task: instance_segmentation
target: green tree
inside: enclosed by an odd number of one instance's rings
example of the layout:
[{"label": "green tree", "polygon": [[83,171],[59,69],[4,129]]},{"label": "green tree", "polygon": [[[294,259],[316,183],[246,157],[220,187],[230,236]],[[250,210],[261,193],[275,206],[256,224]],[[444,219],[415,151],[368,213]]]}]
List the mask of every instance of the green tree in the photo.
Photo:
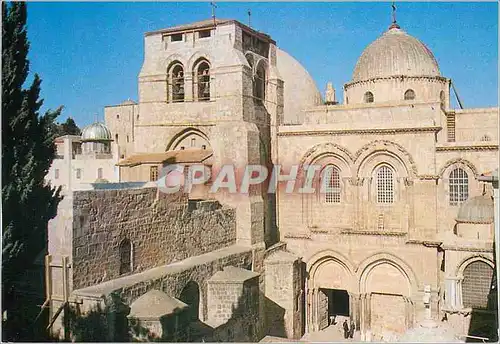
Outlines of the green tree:
[{"label": "green tree", "polygon": [[81,135],[81,131],[73,119],[73,118],[69,117],[65,122],[58,124],[55,125],[56,134],[57,136],[70,135]]},{"label": "green tree", "polygon": [[40,115],[39,110],[43,102],[39,98],[41,79],[35,74],[31,84],[27,89],[23,88],[29,72],[29,62],[27,58],[29,47],[26,28],[27,12],[25,2],[2,3],[2,199],[3,204],[2,219],[2,234],[3,238],[2,253],[2,311],[8,315],[3,327],[4,339],[18,340],[26,330],[26,321],[18,316],[15,311],[23,308],[21,297],[15,289],[16,280],[30,267],[37,255],[47,250],[47,225],[49,220],[55,216],[60,199],[60,190],[46,184],[44,179],[55,155],[53,124],[62,109]]}]

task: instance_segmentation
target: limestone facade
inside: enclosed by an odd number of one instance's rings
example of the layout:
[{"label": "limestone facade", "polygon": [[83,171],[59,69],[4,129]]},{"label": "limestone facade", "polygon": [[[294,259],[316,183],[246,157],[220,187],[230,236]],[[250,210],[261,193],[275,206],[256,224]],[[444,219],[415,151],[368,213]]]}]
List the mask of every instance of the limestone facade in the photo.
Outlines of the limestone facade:
[{"label": "limestone facade", "polygon": [[[268,36],[233,20],[217,19],[194,23],[145,34],[145,59],[139,75],[139,100],[105,108],[106,124],[118,146],[120,182],[153,182],[163,167],[176,162],[208,165],[215,175],[226,163],[236,167],[238,183],[247,164],[282,165],[282,174],[288,174],[296,166],[320,165],[312,185],[318,186],[327,180],[328,192],[298,193],[300,177],[293,193],[286,192],[284,182],[275,194],[267,194],[267,184],[252,186],[248,194],[234,194],[224,191],[202,197],[191,195],[164,196],[157,189],[117,190],[75,192],[67,198],[65,244],[71,246],[72,276],[73,296],[84,304],[117,292],[127,305],[154,288],[197,309],[198,319],[213,328],[212,337],[218,340],[260,340],[265,334],[298,339],[305,333],[323,330],[335,315],[351,316],[362,340],[381,340],[398,337],[424,318],[424,286],[431,286],[430,303],[434,320],[449,315],[459,333],[466,332],[473,309],[483,307],[493,266],[493,221],[457,221],[458,211],[476,197],[491,197],[492,187],[478,179],[481,173],[498,167],[498,109],[451,109],[451,80],[441,75],[436,60],[424,44],[394,25],[365,51],[356,66],[352,80],[344,86],[344,103],[324,102],[310,74]],[[130,240],[133,269],[121,275],[120,243],[124,234]],[[471,295],[471,279],[480,280],[480,293]],[[489,204],[464,212],[470,214],[482,213]],[[198,291],[183,300],[188,285]]]}]

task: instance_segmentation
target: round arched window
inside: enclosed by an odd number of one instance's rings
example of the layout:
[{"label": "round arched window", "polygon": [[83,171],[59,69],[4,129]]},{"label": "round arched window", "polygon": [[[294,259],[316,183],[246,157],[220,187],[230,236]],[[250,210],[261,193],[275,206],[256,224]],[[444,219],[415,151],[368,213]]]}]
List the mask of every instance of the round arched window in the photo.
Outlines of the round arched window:
[{"label": "round arched window", "polygon": [[364,102],[366,103],[370,103],[374,102],[374,96],[372,92],[369,91],[364,94]]},{"label": "round arched window", "polygon": [[412,89],[408,89],[404,94],[404,100],[414,100],[415,98],[415,93]]}]

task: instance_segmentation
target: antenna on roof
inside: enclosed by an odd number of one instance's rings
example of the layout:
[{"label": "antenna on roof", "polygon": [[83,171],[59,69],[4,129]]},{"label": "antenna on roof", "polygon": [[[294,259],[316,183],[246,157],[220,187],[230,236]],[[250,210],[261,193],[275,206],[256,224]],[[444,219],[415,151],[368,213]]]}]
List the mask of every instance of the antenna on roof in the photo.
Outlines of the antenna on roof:
[{"label": "antenna on roof", "polygon": [[247,12],[248,16],[248,26],[251,27],[251,11],[249,8]]},{"label": "antenna on roof", "polygon": [[217,7],[216,3],[214,2],[210,2],[210,4],[212,8],[212,15],[214,27],[216,25],[216,21],[215,10]]}]

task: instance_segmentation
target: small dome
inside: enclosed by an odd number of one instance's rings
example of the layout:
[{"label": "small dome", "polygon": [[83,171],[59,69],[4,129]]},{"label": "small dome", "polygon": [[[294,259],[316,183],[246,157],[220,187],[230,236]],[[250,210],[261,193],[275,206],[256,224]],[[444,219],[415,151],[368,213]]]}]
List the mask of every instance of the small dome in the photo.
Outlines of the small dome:
[{"label": "small dome", "polygon": [[494,206],[492,197],[488,195],[481,195],[469,199],[460,206],[456,220],[459,223],[489,224],[493,223],[494,215]]},{"label": "small dome", "polygon": [[104,123],[97,122],[87,126],[83,129],[81,137],[82,141],[111,141],[111,133]]},{"label": "small dome", "polygon": [[392,25],[390,29],[372,43],[364,50],[355,67],[352,79],[356,81],[366,80],[374,78],[394,76],[440,76],[439,68],[437,62],[432,53],[424,44],[417,39],[407,34],[396,25]]}]

